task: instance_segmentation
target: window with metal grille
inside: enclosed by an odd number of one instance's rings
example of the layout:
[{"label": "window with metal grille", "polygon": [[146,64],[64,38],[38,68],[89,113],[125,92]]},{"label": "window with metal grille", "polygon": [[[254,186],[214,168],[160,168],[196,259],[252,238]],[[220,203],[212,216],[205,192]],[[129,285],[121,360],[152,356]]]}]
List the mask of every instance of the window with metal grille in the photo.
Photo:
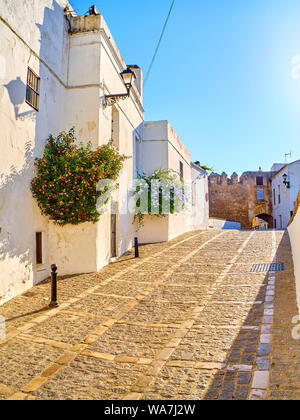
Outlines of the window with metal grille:
[{"label": "window with metal grille", "polygon": [[28,67],[27,79],[26,94],[26,103],[30,105],[32,107],[37,111],[39,111],[39,106],[40,86],[40,77],[39,77]]}]

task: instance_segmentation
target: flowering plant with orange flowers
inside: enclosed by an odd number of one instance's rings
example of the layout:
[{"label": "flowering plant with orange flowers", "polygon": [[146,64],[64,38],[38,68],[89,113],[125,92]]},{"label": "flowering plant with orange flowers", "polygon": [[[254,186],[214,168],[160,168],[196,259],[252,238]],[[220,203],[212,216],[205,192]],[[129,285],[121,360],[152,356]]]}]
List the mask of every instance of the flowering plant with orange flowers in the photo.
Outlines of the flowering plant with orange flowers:
[{"label": "flowering plant with orange flowers", "polygon": [[[74,127],[68,132],[62,132],[56,138],[50,135],[47,141],[42,159],[36,159],[37,176],[31,181],[31,191],[37,202],[42,214],[46,215],[60,225],[65,225],[69,224],[76,225],[87,222],[95,223],[99,221],[100,214],[97,208],[97,201],[103,194],[107,192],[105,188],[100,191],[96,187],[101,180],[112,180],[117,188],[117,180],[122,169],[125,156],[120,154],[111,142],[92,151],[91,144],[79,146],[75,144],[76,140],[74,133]],[[109,201],[107,197],[105,204]]]}]

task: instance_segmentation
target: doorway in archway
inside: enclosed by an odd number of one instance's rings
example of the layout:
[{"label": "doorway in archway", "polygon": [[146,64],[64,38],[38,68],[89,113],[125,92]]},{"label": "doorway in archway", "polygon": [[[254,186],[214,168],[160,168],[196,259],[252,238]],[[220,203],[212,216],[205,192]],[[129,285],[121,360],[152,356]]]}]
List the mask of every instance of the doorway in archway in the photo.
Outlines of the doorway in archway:
[{"label": "doorway in archway", "polygon": [[273,229],[273,218],[271,215],[265,214],[260,214],[253,218],[253,229],[262,230]]}]

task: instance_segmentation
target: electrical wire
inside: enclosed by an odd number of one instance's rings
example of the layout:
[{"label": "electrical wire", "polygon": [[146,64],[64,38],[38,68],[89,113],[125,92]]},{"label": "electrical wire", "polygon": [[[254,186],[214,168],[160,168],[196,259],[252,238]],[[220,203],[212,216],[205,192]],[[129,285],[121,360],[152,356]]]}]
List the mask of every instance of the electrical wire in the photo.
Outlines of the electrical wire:
[{"label": "electrical wire", "polygon": [[157,46],[152,59],[148,70],[144,81],[144,88],[148,80],[157,55],[163,38],[164,34],[166,30],[167,26],[169,20],[175,3],[175,0],[173,0],[167,17],[163,27],[161,35]]}]

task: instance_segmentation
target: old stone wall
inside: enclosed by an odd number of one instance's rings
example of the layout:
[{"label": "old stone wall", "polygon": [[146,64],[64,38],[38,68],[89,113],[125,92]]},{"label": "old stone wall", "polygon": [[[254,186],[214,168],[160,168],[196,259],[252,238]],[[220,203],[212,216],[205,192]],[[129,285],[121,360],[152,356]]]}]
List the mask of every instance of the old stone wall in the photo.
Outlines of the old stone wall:
[{"label": "old stone wall", "polygon": [[273,228],[272,216],[273,212],[272,205],[272,189],[271,180],[272,172],[265,172],[259,171],[257,172],[244,172],[240,178],[234,173],[230,178],[224,173],[221,175],[212,173],[209,177],[210,213],[210,217],[220,218],[240,222],[242,229],[252,229],[254,220],[258,215],[269,222],[269,228]]}]

